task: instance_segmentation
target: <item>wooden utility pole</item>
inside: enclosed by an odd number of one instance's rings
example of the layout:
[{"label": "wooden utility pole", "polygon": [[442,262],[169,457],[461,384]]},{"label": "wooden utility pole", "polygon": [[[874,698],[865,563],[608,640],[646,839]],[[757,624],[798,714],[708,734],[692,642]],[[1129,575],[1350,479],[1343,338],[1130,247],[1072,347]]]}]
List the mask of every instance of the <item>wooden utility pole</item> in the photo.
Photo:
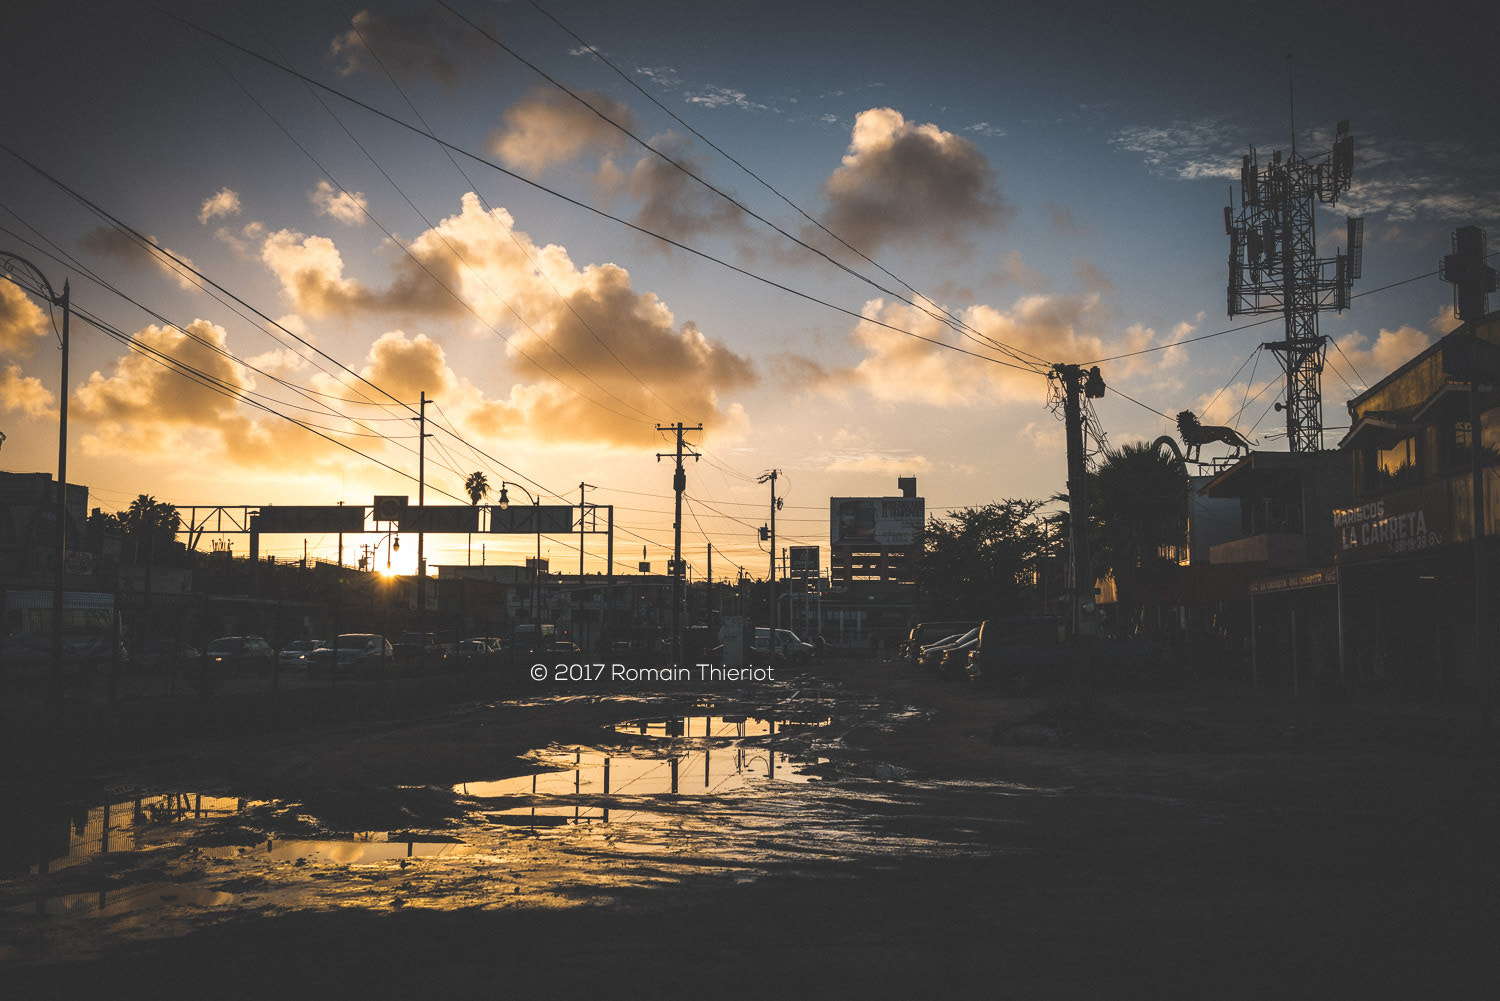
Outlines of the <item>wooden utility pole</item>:
[{"label": "wooden utility pole", "polygon": [[[674,484],[675,502],[674,533],[674,555],[671,571],[671,658],[673,667],[681,667],[682,643],[682,620],[681,609],[683,594],[682,523],[682,500],[686,484],[685,470],[683,462],[685,454],[696,460],[700,458],[696,453],[684,452],[684,434],[690,431],[702,432],[702,424],[689,428],[680,421],[674,425],[664,426],[657,425],[657,430],[674,432],[676,440]],[[658,460],[674,457],[672,453],[657,453]]]},{"label": "wooden utility pole", "polygon": [[1085,371],[1077,364],[1057,364],[1048,376],[1059,379],[1062,384],[1067,459],[1072,585],[1071,593],[1072,631],[1079,652],[1078,689],[1080,697],[1086,699],[1090,696],[1088,673],[1090,645],[1097,634],[1094,582],[1089,535],[1086,456],[1084,442],[1082,398],[1101,398],[1105,387],[1097,366]]}]

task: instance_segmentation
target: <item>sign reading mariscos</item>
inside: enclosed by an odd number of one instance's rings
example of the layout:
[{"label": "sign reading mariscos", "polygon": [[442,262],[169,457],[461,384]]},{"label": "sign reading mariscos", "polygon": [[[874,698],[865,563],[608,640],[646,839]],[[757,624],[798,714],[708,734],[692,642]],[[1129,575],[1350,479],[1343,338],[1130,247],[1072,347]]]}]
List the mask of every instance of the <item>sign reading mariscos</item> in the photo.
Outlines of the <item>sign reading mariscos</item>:
[{"label": "sign reading mariscos", "polygon": [[921,497],[890,497],[886,498],[831,498],[831,544],[841,546],[914,546],[918,534],[924,528],[925,502]]},{"label": "sign reading mariscos", "polygon": [[1427,551],[1450,541],[1450,531],[1446,483],[1439,481],[1397,493],[1353,507],[1333,509],[1332,515],[1337,538],[1335,553],[1338,562],[1352,562]]}]

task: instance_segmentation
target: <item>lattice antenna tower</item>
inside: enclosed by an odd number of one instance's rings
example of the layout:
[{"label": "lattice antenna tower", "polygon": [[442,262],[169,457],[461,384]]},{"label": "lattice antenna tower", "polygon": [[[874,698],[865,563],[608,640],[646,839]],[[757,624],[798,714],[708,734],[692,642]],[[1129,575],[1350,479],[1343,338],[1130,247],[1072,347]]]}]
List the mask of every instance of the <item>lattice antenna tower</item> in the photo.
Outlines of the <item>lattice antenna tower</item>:
[{"label": "lattice antenna tower", "polygon": [[1228,315],[1281,313],[1285,316],[1285,339],[1263,345],[1274,352],[1286,375],[1285,410],[1289,447],[1292,452],[1317,451],[1322,447],[1321,380],[1328,339],[1318,332],[1318,312],[1331,308],[1341,312],[1350,305],[1352,283],[1361,273],[1363,219],[1347,217],[1347,253],[1338,250],[1331,259],[1316,256],[1315,216],[1317,202],[1333,205],[1349,186],[1353,164],[1353,140],[1346,121],[1339,123],[1332,150],[1309,159],[1293,149],[1289,157],[1276,150],[1268,163],[1261,164],[1254,148],[1242,158],[1240,212],[1235,213],[1232,203],[1224,209],[1225,230],[1230,237]]}]

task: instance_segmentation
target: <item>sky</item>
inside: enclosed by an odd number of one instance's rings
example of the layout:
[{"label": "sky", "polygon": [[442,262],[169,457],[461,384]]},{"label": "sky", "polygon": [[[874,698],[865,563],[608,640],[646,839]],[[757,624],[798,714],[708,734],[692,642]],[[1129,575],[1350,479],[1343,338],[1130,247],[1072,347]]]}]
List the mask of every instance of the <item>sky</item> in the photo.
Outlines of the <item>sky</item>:
[{"label": "sky", "polygon": [[[778,547],[828,545],[830,497],[897,495],[897,477],[915,475],[929,515],[1010,498],[1046,499],[1065,490],[1064,434],[1045,372],[1054,363],[1098,364],[1109,391],[1093,407],[1110,446],[1157,438],[1181,409],[1238,429],[1263,449],[1286,450],[1279,364],[1261,345],[1283,335],[1280,316],[1227,317],[1224,205],[1237,205],[1240,156],[1325,152],[1341,119],[1355,136],[1354,181],[1337,203],[1317,210],[1319,257],[1343,246],[1346,214],[1364,218],[1364,264],[1351,309],[1319,317],[1331,343],[1322,383],[1327,446],[1337,445],[1349,399],[1454,327],[1451,290],[1435,274],[1458,226],[1494,227],[1500,206],[1500,137],[1487,53],[1500,19],[1481,2],[1427,5],[1254,4],[855,3],[520,0],[77,3],[9,3],[0,40],[0,253],[18,254],[71,296],[68,480],[90,486],[92,506],[121,511],[140,493],[179,506],[369,503],[376,494],[467,504],[463,481],[476,470],[516,501],[614,505],[617,569],[664,568],[673,543],[672,423],[690,427],[682,544],[693,575],[729,576],[768,571],[756,529],[770,519],[769,471],[776,470]],[[60,389],[59,311],[0,281],[0,470],[56,472]],[[428,537],[427,563],[516,562],[535,551],[532,536]],[[555,568],[577,567],[577,536],[540,540]],[[300,557],[305,539],[273,536],[262,552]],[[604,537],[588,537],[584,569],[604,570]],[[307,537],[307,551],[332,559],[336,536]],[[419,451],[417,416],[425,393],[428,439]]]}]

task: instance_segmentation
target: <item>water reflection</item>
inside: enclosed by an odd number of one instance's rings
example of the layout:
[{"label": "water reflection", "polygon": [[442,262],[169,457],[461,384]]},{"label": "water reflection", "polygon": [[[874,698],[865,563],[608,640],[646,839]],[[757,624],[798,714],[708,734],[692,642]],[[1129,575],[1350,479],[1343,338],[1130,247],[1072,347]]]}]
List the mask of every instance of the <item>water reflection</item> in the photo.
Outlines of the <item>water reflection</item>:
[{"label": "water reflection", "polygon": [[520,797],[716,795],[743,790],[767,781],[801,783],[818,780],[816,776],[797,770],[818,761],[760,747],[733,746],[726,748],[707,747],[674,754],[631,755],[593,750],[553,751],[540,757],[541,762],[557,769],[502,780],[464,783],[452,787],[457,794],[482,799]]},{"label": "water reflection", "polygon": [[0,870],[9,872],[28,871],[38,876],[62,870],[111,852],[132,851],[138,847],[142,829],[194,820],[232,816],[258,804],[244,799],[189,793],[167,793],[133,798],[91,806],[78,806],[19,816],[8,822],[14,840],[0,854]]},{"label": "water reflection", "polygon": [[831,721],[828,717],[803,720],[741,715],[709,716],[704,715],[626,721],[616,725],[615,729],[621,733],[661,738],[740,739],[752,737],[773,737],[794,727],[826,727]]}]

